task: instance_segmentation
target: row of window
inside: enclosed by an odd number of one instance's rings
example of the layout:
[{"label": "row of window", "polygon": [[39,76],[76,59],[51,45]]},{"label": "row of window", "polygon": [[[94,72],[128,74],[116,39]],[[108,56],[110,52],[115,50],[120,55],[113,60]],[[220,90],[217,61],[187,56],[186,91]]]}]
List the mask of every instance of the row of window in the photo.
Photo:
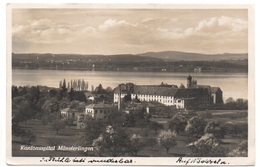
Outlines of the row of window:
[{"label": "row of window", "polygon": [[173,100],[169,100],[155,99],[150,99],[140,98],[141,101],[146,101],[146,100],[150,101],[154,101],[162,103],[173,103]]},{"label": "row of window", "polygon": [[[137,95],[138,98],[147,98],[145,97],[152,98],[161,98],[168,99],[172,99],[174,98],[170,96],[166,96],[152,95]],[[132,99],[134,97],[136,97],[136,95],[132,95]]]},{"label": "row of window", "polygon": [[[112,112],[112,110],[94,110],[95,114],[100,113],[104,113],[104,114]],[[89,114],[93,112],[93,110],[87,110],[85,111]]]}]

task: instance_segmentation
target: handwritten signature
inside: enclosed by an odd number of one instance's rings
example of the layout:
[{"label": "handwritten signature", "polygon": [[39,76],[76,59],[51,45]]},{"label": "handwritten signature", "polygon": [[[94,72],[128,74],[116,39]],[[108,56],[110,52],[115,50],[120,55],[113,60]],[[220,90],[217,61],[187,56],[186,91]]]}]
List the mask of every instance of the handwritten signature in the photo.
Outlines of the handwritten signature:
[{"label": "handwritten signature", "polygon": [[72,163],[70,162],[77,163],[86,163],[84,162],[91,163],[111,163],[128,164],[136,162],[131,159],[120,158],[120,159],[113,158],[105,159],[94,159],[88,160],[85,158],[78,158],[62,157],[49,157],[47,158],[43,158],[39,161],[42,162],[50,162],[67,163]]},{"label": "handwritten signature", "polygon": [[202,158],[187,158],[179,157],[177,161],[175,162],[177,163],[186,165],[195,164],[205,164],[209,165],[210,164],[215,164],[224,165],[229,164],[229,163],[225,161],[220,158],[218,159]]}]

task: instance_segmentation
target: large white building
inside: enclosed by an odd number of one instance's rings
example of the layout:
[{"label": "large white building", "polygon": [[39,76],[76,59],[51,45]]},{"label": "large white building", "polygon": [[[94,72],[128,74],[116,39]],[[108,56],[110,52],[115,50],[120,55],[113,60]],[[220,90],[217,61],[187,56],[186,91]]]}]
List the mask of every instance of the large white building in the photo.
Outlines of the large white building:
[{"label": "large white building", "polygon": [[188,108],[192,108],[196,106],[215,103],[222,103],[222,90],[218,87],[211,87],[207,85],[199,85],[191,83],[192,77],[188,75],[187,82],[187,88],[180,89],[175,85],[134,85],[133,83],[121,84],[114,90],[114,102],[119,102],[119,106],[122,99],[131,97],[131,99],[136,99],[140,101],[144,101],[149,102],[153,101],[161,103],[167,106],[174,106],[180,109]]}]

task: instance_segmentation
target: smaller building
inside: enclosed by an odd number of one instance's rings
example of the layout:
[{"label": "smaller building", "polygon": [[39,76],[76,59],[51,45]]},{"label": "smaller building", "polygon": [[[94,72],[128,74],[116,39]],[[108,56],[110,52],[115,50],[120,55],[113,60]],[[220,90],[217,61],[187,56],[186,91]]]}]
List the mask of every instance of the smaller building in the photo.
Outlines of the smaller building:
[{"label": "smaller building", "polygon": [[211,87],[210,89],[211,93],[212,103],[217,104],[222,104],[223,103],[223,99],[222,96],[223,98],[223,93],[221,89],[218,87]]},{"label": "smaller building", "polygon": [[60,110],[61,115],[61,119],[73,119],[73,121],[77,121],[78,117],[83,114],[82,113],[82,112],[76,109],[72,108],[65,108]]},{"label": "smaller building", "polygon": [[111,113],[114,111],[115,111],[116,107],[114,105],[108,104],[101,102],[97,103],[94,103],[87,106],[86,106],[84,115],[89,115],[93,117],[94,118],[105,118]]}]

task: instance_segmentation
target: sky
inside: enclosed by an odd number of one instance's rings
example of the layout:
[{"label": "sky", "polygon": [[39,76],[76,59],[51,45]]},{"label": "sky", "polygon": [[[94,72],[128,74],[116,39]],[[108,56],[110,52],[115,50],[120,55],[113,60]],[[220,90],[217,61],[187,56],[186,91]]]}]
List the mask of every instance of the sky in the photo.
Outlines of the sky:
[{"label": "sky", "polygon": [[248,18],[247,9],[148,9],[93,9],[88,8],[84,9],[72,9],[68,8],[64,9],[43,8],[41,9],[13,9],[12,14],[12,51],[15,53],[44,53],[91,54],[102,54],[106,55],[115,54],[133,54],[149,52],[170,51],[178,51],[209,54],[234,53],[248,53]]}]

